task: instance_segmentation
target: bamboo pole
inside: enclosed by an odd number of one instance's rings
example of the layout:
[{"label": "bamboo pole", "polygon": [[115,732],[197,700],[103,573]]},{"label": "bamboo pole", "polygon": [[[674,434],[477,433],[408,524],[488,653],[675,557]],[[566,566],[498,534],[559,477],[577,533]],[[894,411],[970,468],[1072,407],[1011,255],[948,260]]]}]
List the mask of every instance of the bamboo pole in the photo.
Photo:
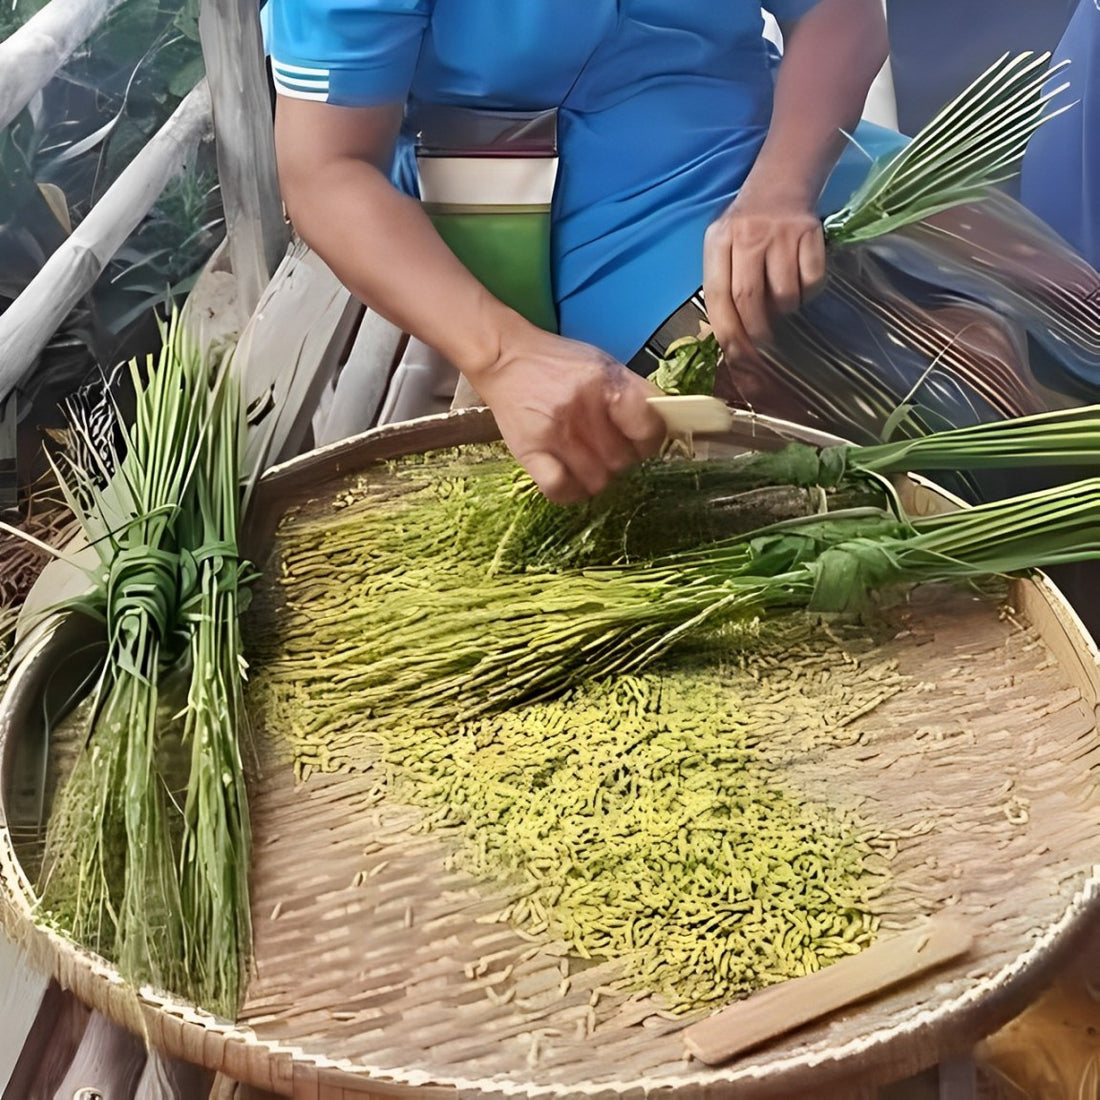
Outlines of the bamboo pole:
[{"label": "bamboo pole", "polygon": [[256,0],[201,0],[199,27],[207,76],[211,91],[219,174],[231,266],[236,283],[237,300],[246,317],[253,312],[285,252],[289,238],[277,180],[272,123],[272,101],[265,67]]},{"label": "bamboo pole", "polygon": [[48,259],[34,279],[0,317],[0,401],[4,400],[29,372],[39,354],[77,301],[92,287],[105,266],[157,200],[167,183],[184,169],[197,143],[210,132],[210,96],[204,81],[194,89],[124,171],[60,248]]},{"label": "bamboo pole", "polygon": [[122,0],[50,0],[50,2],[0,44],[0,128],[5,127],[49,81],[75,50]]}]

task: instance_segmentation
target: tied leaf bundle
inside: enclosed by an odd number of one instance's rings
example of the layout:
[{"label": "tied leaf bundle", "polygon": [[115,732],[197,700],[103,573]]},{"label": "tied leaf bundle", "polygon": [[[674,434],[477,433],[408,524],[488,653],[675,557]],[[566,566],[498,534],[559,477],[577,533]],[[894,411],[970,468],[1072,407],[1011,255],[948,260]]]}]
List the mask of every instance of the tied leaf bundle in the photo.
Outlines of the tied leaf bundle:
[{"label": "tied leaf bundle", "polygon": [[187,981],[200,1002],[219,1006],[225,1015],[235,1015],[245,963],[250,949],[249,869],[250,827],[239,740],[248,725],[243,699],[245,665],[239,619],[248,572],[238,556],[240,446],[243,430],[238,388],[224,375],[211,395],[210,427],[191,493],[180,516],[185,573],[195,588],[180,609],[189,641],[188,661],[191,674],[185,714],[184,743],[190,747],[189,776],[183,812],[183,835],[180,848],[180,875]]},{"label": "tied leaf bundle", "polygon": [[127,979],[172,990],[225,1015],[235,1014],[249,945],[247,819],[239,748],[243,660],[236,622],[241,568],[237,553],[239,404],[226,363],[213,379],[205,357],[173,318],[157,362],[130,365],[137,403],[134,425],[122,429],[125,454],[55,462],[59,482],[100,563],[87,571],[92,590],[58,608],[91,615],[106,626],[107,653],[97,684],[84,748],[59,793],[48,824],[41,888],[43,909],[77,941],[116,960]]},{"label": "tied leaf bundle", "polygon": [[659,362],[657,369],[648,376],[648,380],[658,386],[664,393],[673,395],[708,394],[714,392],[718,364],[721,357],[721,350],[712,331],[705,327],[696,337],[686,336],[669,344],[664,357]]},{"label": "tied leaf bundle", "polygon": [[1100,463],[1100,404],[956,428],[923,436],[864,446],[844,445],[819,449],[795,442],[777,452],[752,454],[744,458],[739,477],[742,483],[833,487],[841,484],[846,476],[875,475],[883,476],[916,471],[967,471],[1048,466],[1095,465]]},{"label": "tied leaf bundle", "polygon": [[1048,68],[1049,54],[1035,55],[1028,52],[1003,56],[933,118],[905,148],[874,168],[843,209],[825,219],[826,241],[843,244],[875,237],[963,203],[983,198],[991,187],[1014,176],[1032,133],[1047,119],[1066,109],[1049,110],[1050,102],[1068,87],[1068,83],[1044,90],[1048,82],[1066,63]]}]

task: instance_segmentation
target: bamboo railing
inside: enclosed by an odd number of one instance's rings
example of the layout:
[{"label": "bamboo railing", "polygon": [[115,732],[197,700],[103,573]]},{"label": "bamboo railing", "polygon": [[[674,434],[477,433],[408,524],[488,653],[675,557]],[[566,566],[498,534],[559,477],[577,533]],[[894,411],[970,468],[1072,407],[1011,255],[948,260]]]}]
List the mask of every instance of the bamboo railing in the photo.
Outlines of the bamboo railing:
[{"label": "bamboo railing", "polygon": [[185,98],[176,111],[122,173],[0,318],[0,398],[7,397],[26,376],[36,359],[74,305],[90,290],[113,255],[145,217],[169,181],[183,170],[196,146],[211,130],[210,94],[204,81]]},{"label": "bamboo railing", "polygon": [[120,4],[122,0],[53,0],[0,44],[0,128],[6,127],[46,84],[100,23]]},{"label": "bamboo railing", "polygon": [[[237,283],[236,299],[244,321],[255,308],[284,252],[289,235],[282,211],[275,171],[270,102],[255,0],[203,0],[200,21],[209,84],[202,82],[186,98],[0,318],[0,507],[14,503],[16,395],[41,353],[72,307],[91,289],[109,261],[157,201],[167,183],[185,168],[198,144],[216,130],[220,183],[227,228],[230,265]],[[7,125],[36,95],[121,0],[53,0],[0,45],[0,127]]]}]

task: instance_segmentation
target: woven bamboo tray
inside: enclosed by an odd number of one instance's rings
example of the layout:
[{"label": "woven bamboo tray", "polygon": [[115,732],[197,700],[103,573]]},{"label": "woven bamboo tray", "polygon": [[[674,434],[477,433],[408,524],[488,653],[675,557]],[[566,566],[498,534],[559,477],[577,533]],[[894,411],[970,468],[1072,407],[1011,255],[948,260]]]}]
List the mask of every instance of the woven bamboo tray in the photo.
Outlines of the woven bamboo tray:
[{"label": "woven bamboo tray", "polygon": [[[535,944],[505,924],[484,921],[500,904],[485,888],[447,869],[445,842],[412,830],[416,812],[378,802],[370,776],[326,775],[296,787],[289,763],[268,759],[253,785],[255,968],[240,1020],[218,1020],[165,993],[129,990],[111,966],[38,922],[15,831],[20,791],[15,779],[40,741],[44,690],[63,693],[90,657],[88,628],[72,621],[34,644],[0,700],[0,764],[4,802],[0,831],[0,921],[65,986],[169,1055],[191,1060],[277,1094],[302,1098],[532,1096],[639,1097],[657,1093],[683,1098],[842,1095],[845,1088],[900,1078],[968,1047],[1018,1013],[1067,960],[1100,908],[1100,739],[1097,735],[1098,654],[1054,585],[1040,577],[1013,586],[1010,612],[956,589],[929,586],[899,611],[890,653],[913,685],[861,718],[859,742],[829,750],[821,787],[863,802],[900,834],[894,876],[936,909],[950,907],[976,924],[979,942],[967,958],[715,1070],[684,1060],[678,1024],[654,1014],[653,1005],[635,997],[591,995],[616,972],[612,963],[579,970],[552,944]],[[272,469],[261,482],[249,534],[253,559],[261,562],[278,518],[294,504],[335,494],[343,478],[385,458],[496,437],[489,415],[473,411],[382,429]],[[954,503],[926,483],[910,478],[903,489],[913,509],[939,510]],[[738,434],[807,436],[778,422],[753,419]]]}]

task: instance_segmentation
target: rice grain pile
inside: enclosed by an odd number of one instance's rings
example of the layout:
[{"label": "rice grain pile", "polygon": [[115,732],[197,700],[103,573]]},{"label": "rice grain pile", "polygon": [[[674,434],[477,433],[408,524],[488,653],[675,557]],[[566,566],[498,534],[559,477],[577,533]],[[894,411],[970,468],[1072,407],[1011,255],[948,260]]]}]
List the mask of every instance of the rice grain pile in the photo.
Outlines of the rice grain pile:
[{"label": "rice grain pile", "polygon": [[508,463],[468,459],[464,474],[449,455],[392,466],[391,477],[364,481],[325,506],[287,518],[278,536],[278,581],[261,587],[248,635],[253,674],[248,700],[258,728],[279,732],[303,779],[316,770],[376,770],[390,800],[423,809],[422,828],[439,829],[455,842],[455,864],[505,890],[513,900],[500,915],[529,936],[562,940],[580,958],[622,960],[631,990],[657,993],[668,1012],[683,1013],[819,968],[870,943],[877,929],[876,900],[889,873],[884,848],[853,806],[828,806],[807,796],[799,778],[827,773],[827,746],[856,738],[852,722],[905,685],[892,663],[880,659],[867,633],[839,626],[826,631],[803,613],[727,626],[695,640],[646,673],[584,684],[561,697],[471,717],[445,716],[428,702],[383,708],[361,678],[362,667],[415,655],[416,629],[444,594],[465,590],[479,595],[517,580],[493,571],[508,517],[485,507],[483,494],[504,492],[514,476]]}]

